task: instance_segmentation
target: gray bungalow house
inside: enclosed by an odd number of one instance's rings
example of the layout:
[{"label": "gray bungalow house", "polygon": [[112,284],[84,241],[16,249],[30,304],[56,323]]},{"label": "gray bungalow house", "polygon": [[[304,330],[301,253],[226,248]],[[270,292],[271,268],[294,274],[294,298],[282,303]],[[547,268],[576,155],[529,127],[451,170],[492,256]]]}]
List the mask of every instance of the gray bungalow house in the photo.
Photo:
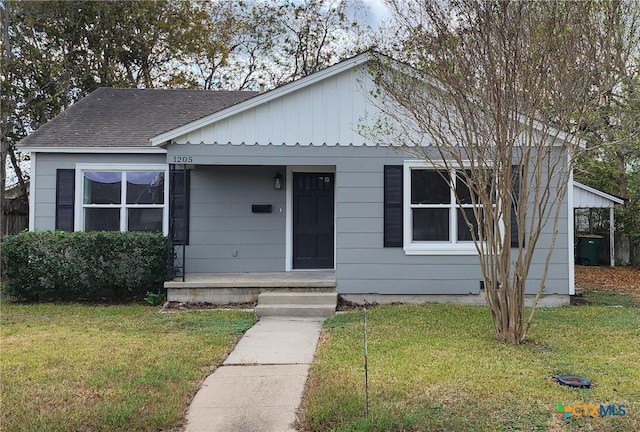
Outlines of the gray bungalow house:
[{"label": "gray bungalow house", "polygon": [[[456,199],[439,211],[445,216],[437,226],[413,217],[411,194],[442,186],[426,164],[364,138],[357,131],[362,121],[376,111],[366,95],[368,54],[363,54],[266,93],[217,91],[119,89],[99,88],[19,143],[22,150],[32,152],[30,230],[156,230],[172,235],[176,246],[176,261],[185,276],[167,283],[170,300],[188,301],[236,302],[251,299],[269,287],[328,288],[351,301],[439,301],[484,302],[477,254],[466,231],[458,228]],[[566,202],[545,290],[546,304],[566,304],[573,291],[572,207]],[[530,276],[532,283],[541,275],[548,242],[540,241]]]}]

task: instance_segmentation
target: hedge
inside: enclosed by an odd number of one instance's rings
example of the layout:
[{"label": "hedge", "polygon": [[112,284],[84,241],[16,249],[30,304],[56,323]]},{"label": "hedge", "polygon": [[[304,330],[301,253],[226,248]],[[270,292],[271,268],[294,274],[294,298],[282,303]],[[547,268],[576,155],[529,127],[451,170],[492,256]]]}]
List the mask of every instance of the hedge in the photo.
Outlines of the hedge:
[{"label": "hedge", "polygon": [[32,301],[55,300],[126,300],[144,297],[148,291],[160,292],[167,275],[167,258],[170,245],[168,238],[159,233],[137,232],[76,232],[26,231],[16,235],[5,237],[2,242],[2,263],[3,291],[10,297]]}]

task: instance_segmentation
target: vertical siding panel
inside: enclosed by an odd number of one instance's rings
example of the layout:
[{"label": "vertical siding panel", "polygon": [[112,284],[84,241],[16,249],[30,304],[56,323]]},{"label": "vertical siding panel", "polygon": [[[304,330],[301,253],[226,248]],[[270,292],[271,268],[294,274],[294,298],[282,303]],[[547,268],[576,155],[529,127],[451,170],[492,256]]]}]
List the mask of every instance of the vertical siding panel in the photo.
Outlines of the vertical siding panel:
[{"label": "vertical siding panel", "polygon": [[324,138],[321,140],[329,145],[333,145],[338,142],[337,128],[339,124],[338,92],[337,79],[334,77],[325,82],[323,86],[325,95],[325,103],[326,101],[324,112],[325,119]]},{"label": "vertical siding panel", "polygon": [[230,135],[229,120],[222,122],[216,124],[216,133],[213,138],[212,142],[218,142],[224,144],[230,141]]},{"label": "vertical siding panel", "polygon": [[270,103],[266,103],[261,106],[261,110],[256,115],[256,142],[266,143],[270,142],[270,131],[268,126],[269,120],[271,116],[270,107]]},{"label": "vertical siding panel", "polygon": [[336,80],[337,89],[336,108],[338,117],[336,125],[336,134],[335,141],[342,144],[344,141],[344,128],[345,123],[344,119],[349,115],[350,111],[349,107],[351,97],[348,93],[348,87],[346,84],[346,79]]},{"label": "vertical siding panel", "polygon": [[217,124],[213,125],[212,125],[205,130],[202,130],[202,142],[206,143],[207,144],[212,144],[217,141],[214,137],[218,136],[218,133],[219,129]]},{"label": "vertical siding panel", "polygon": [[305,87],[305,89],[296,93],[296,104],[297,108],[294,117],[298,121],[295,121],[295,131],[293,141],[301,144],[305,146],[309,144],[309,137],[305,130],[305,126],[306,114],[308,107],[307,100],[308,102],[308,97],[309,89]]},{"label": "vertical siding panel", "polygon": [[272,107],[271,105],[272,115],[272,121],[271,125],[272,137],[272,142],[277,145],[281,145],[286,138],[281,132],[281,131],[285,129],[284,125],[285,120],[283,110],[283,103],[282,99],[272,101]]},{"label": "vertical siding panel", "polygon": [[186,140],[193,144],[197,144],[202,142],[202,130],[197,130],[189,133]]},{"label": "vertical siding panel", "polygon": [[312,88],[308,87],[299,92],[298,101],[298,110],[296,114],[298,119],[297,124],[297,128],[295,141],[303,145],[307,145],[311,143],[313,139],[312,133],[314,128],[312,127],[313,121],[313,108]]},{"label": "vertical siding panel", "polygon": [[297,109],[297,101],[295,96],[288,95],[283,98],[280,106],[284,122],[281,126],[281,129],[276,131],[276,134],[283,137],[282,141],[289,145],[295,144],[294,135],[295,120],[291,118],[295,113]]},{"label": "vertical siding panel", "polygon": [[360,104],[363,100],[361,96],[355,91],[354,84],[354,75],[353,73],[349,75],[348,85],[349,87],[349,108],[350,110],[349,121],[345,123],[344,127],[345,127],[344,135],[343,139],[347,142],[352,143],[354,142],[353,138],[354,128],[357,124],[359,115],[358,111]]},{"label": "vertical siding panel", "polygon": [[226,122],[226,126],[228,129],[228,138],[225,140],[234,143],[241,143],[245,141],[246,135],[242,130],[243,117],[245,113],[244,112],[240,114],[233,117]]},{"label": "vertical siding panel", "polygon": [[288,95],[282,101],[281,107],[282,111],[282,116],[284,117],[284,121],[282,125],[282,129],[276,131],[276,134],[285,137],[282,141],[289,145],[295,144],[294,139],[294,132],[293,127],[295,127],[295,120],[291,119],[293,114],[294,116],[297,109],[297,101],[295,96]]},{"label": "vertical siding panel", "polygon": [[364,119],[367,103],[368,105],[367,95],[363,94],[360,88],[360,84],[358,82],[358,78],[355,72],[350,75],[351,79],[351,91],[353,96],[352,98],[354,106],[354,110],[350,127],[350,141],[356,145],[362,145],[363,139],[358,133],[358,126],[360,123],[361,119]]},{"label": "vertical siding panel", "polygon": [[323,135],[325,114],[324,113],[328,108],[325,104],[323,87],[321,83],[311,87],[308,98],[309,111],[308,112],[308,124],[307,129],[310,142],[316,145],[322,144],[324,142]]},{"label": "vertical siding panel", "polygon": [[244,141],[248,144],[254,145],[258,140],[257,131],[257,124],[258,112],[264,113],[262,105],[258,107],[250,110],[246,114],[244,121],[242,132],[247,135]]}]

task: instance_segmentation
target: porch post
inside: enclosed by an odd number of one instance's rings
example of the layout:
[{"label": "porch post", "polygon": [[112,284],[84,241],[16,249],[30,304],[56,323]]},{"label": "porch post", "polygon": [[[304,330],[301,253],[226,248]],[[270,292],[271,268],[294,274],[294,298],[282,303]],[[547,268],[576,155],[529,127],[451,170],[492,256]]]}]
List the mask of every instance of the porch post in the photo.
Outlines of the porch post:
[{"label": "porch post", "polygon": [[615,249],[614,240],[615,236],[614,213],[614,208],[612,205],[609,209],[610,236],[610,266],[613,267],[615,266]]}]

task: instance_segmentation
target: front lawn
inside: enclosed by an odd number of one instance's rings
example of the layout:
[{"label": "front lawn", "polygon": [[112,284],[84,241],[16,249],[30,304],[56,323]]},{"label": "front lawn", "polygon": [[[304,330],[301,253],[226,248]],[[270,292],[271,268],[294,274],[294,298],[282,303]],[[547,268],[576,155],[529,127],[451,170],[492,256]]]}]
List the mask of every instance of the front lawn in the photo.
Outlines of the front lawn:
[{"label": "front lawn", "polygon": [[[365,420],[362,311],[351,311],[326,320],[323,339],[312,368],[304,409],[304,428],[309,431],[576,431],[639,431],[640,425],[640,309],[632,307],[584,306],[539,309],[530,336],[530,343],[520,346],[501,345],[496,342],[488,310],[484,307],[430,304],[417,306],[387,306],[370,309],[368,317],[370,414]],[[565,421],[553,413],[559,405],[587,404],[625,404],[626,416],[590,418],[574,416]],[[558,385],[551,377],[565,373],[584,375],[594,383],[591,389],[572,389]]]},{"label": "front lawn", "polygon": [[188,403],[202,381],[233,347],[242,334],[254,323],[253,314],[237,311],[192,311],[167,313],[145,306],[99,306],[42,304],[22,305],[4,303],[1,310],[0,333],[1,354],[0,361],[2,411],[0,417],[0,431],[151,431],[168,430],[180,426]]}]

